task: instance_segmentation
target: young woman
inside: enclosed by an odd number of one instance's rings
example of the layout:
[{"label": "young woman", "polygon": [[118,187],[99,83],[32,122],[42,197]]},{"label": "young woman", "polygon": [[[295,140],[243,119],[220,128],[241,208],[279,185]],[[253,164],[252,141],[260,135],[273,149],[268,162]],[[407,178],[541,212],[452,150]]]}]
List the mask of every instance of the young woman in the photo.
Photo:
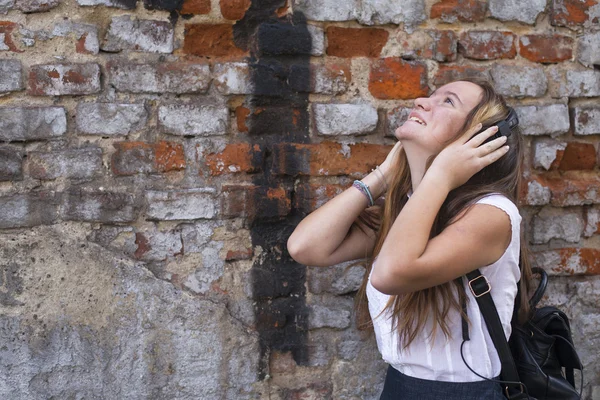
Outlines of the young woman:
[{"label": "young woman", "polygon": [[[523,154],[523,142],[518,127],[510,128],[510,135],[492,139],[498,128],[481,129],[508,118],[510,109],[488,82],[468,80],[454,82],[438,88],[429,98],[417,98],[407,121],[394,134],[399,141],[379,167],[303,220],[288,239],[288,250],[295,260],[306,265],[327,266],[354,259],[369,258],[367,271],[357,298],[359,309],[367,302],[380,353],[389,366],[381,399],[504,399],[500,384],[481,379],[499,377],[501,370],[500,361],[481,314],[464,275],[478,268],[490,283],[492,295],[508,339],[518,283],[526,297],[530,272],[527,262],[520,262],[520,216],[516,205]],[[461,352],[463,315],[469,322],[470,339]],[[467,302],[467,315],[462,314],[462,305]]]}]

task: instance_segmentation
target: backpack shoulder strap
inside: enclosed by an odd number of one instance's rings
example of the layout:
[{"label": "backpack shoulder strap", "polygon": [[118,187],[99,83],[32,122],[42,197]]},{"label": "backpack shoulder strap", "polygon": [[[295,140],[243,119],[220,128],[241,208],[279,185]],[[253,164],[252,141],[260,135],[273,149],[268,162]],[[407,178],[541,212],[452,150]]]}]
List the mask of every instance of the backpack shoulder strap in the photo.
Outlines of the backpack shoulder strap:
[{"label": "backpack shoulder strap", "polygon": [[[521,382],[507,341],[504,332],[500,318],[490,293],[491,287],[486,277],[478,269],[466,274],[468,285],[477,302],[482,315],[485,321],[491,338],[498,353],[502,368],[501,375],[503,381],[516,382]],[[521,385],[513,385],[504,387],[510,395],[509,398],[521,394],[523,389]]]}]

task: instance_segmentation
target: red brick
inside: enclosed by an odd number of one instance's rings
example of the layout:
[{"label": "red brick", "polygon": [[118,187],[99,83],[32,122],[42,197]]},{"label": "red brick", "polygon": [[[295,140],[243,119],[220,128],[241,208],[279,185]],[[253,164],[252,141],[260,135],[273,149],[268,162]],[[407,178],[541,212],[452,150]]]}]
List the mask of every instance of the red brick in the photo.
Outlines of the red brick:
[{"label": "red brick", "polygon": [[516,49],[515,42],[517,36],[510,32],[492,31],[468,31],[462,33],[459,40],[459,50],[465,57],[478,60],[485,60],[515,58],[516,54]]},{"label": "red brick", "polygon": [[273,164],[272,169],[275,173],[285,175],[310,175],[317,176],[340,175],[361,176],[368,172],[383,161],[391,149],[391,146],[361,143],[348,145],[343,149],[341,144],[333,142],[323,142],[312,144],[284,143],[277,145],[273,148]]},{"label": "red brick", "polygon": [[[567,172],[562,175],[556,176],[537,176],[531,179],[538,182],[541,185],[549,189],[551,194],[550,201],[551,205],[559,207],[583,205],[596,204],[600,204],[600,179],[595,172],[584,173],[579,171],[573,177]],[[525,189],[522,193],[521,203],[526,204],[525,198],[527,194]],[[527,187],[527,182],[524,182],[524,187]]]},{"label": "red brick", "polygon": [[[558,264],[554,264],[545,266],[546,270],[553,275],[596,275],[600,274],[600,250],[592,248],[562,248],[559,249],[542,252],[540,259],[559,260]],[[573,266],[577,266],[577,270],[573,270]],[[534,257],[538,254],[534,253]]]},{"label": "red brick", "polygon": [[344,57],[379,57],[383,48],[387,42],[389,34],[386,30],[373,28],[352,28],[328,27],[326,31],[328,44],[327,49],[327,54],[331,56]]},{"label": "red brick", "polygon": [[206,14],[210,13],[211,5],[210,0],[184,0],[180,13],[180,14],[185,15],[195,15]]},{"label": "red brick", "polygon": [[242,106],[238,106],[235,111],[236,119],[238,130],[240,132],[248,132],[248,127],[246,124],[246,120],[252,111],[246,107]]},{"label": "red brick", "polygon": [[254,253],[252,248],[247,248],[249,249],[239,250],[228,250],[225,257],[225,261],[229,261],[244,260],[250,259],[253,257]]},{"label": "red brick", "polygon": [[240,172],[244,172],[249,173],[261,170],[263,159],[263,154],[262,150],[258,144],[251,145],[247,143],[236,143],[227,145],[223,151],[219,153],[210,153],[205,156],[206,164],[210,171],[211,175],[217,175]]},{"label": "red brick", "polygon": [[225,19],[234,20],[239,20],[243,18],[246,12],[249,8],[251,4],[251,0],[220,0],[220,5],[221,13]]},{"label": "red brick", "polygon": [[18,24],[10,21],[0,21],[0,34],[3,33],[4,35],[4,44],[8,47],[10,51],[15,52],[22,52],[25,50],[19,50],[15,44],[12,35],[13,29],[18,28]]},{"label": "red brick", "polygon": [[428,87],[426,82],[427,70],[425,64],[414,62],[408,62],[398,58],[387,58],[376,61],[372,64],[369,79],[369,90],[374,97],[380,99],[411,99],[428,95]]},{"label": "red brick", "polygon": [[448,62],[456,59],[457,51],[457,37],[455,32],[450,30],[429,30],[428,33],[432,40],[431,44],[425,52],[421,53],[421,57],[434,59],[439,62]]},{"label": "red brick", "polygon": [[447,83],[467,78],[475,78],[490,79],[486,68],[466,65],[440,65],[433,81],[435,85],[439,87]]},{"label": "red brick", "polygon": [[161,173],[185,169],[186,164],[183,145],[171,142],[162,141],[154,144],[142,142],[120,142],[113,144],[117,151],[111,156],[111,167],[114,174],[123,176],[144,173]]},{"label": "red brick", "polygon": [[306,213],[310,212],[315,210],[345,190],[345,186],[334,184],[301,183],[297,186],[294,193],[293,202],[293,207]]},{"label": "red brick", "polygon": [[567,36],[553,34],[541,35],[525,35],[520,38],[520,55],[528,60],[541,63],[554,63],[572,59],[572,50],[574,46],[574,39]]},{"label": "red brick", "polygon": [[559,170],[565,171],[570,170],[589,170],[594,169],[596,162],[596,150],[593,144],[576,142],[569,142],[567,145],[559,165]]},{"label": "red brick", "polygon": [[582,25],[588,21],[595,24],[598,24],[598,17],[594,17],[591,21],[590,18],[589,11],[591,7],[598,5],[598,0],[553,0],[550,13],[550,21],[552,25],[559,26],[575,26]]},{"label": "red brick", "polygon": [[443,21],[453,23],[457,21],[466,22],[479,22],[485,20],[486,6],[486,2],[474,0],[441,0],[440,2],[433,4],[431,9],[430,18],[433,19],[439,18]]},{"label": "red brick", "polygon": [[221,214],[225,217],[261,218],[284,217],[291,211],[291,201],[289,191],[281,187],[268,187],[252,185],[227,184],[222,186],[221,207]]},{"label": "red brick", "polygon": [[237,47],[234,42],[233,37],[233,25],[227,24],[218,24],[214,25],[202,24],[185,24],[183,53],[199,56],[234,57],[241,57],[247,54],[247,52]]}]

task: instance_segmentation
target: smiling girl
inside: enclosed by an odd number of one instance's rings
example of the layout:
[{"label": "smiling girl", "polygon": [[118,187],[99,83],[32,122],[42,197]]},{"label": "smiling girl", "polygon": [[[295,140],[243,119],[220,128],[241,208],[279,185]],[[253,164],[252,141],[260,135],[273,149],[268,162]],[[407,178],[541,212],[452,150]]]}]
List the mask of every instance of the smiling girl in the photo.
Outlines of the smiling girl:
[{"label": "smiling girl", "polygon": [[[357,296],[359,310],[368,301],[368,309],[382,357],[390,365],[381,399],[504,399],[499,384],[481,379],[499,377],[501,370],[500,361],[481,314],[464,275],[478,268],[489,281],[492,295],[508,340],[519,279],[522,293],[526,296],[531,272],[527,261],[520,262],[520,216],[516,204],[524,145],[517,125],[495,139],[498,127],[483,128],[507,119],[510,109],[488,82],[473,80],[452,82],[437,89],[430,97],[416,99],[408,120],[394,132],[398,142],[381,165],[367,176],[308,216],[299,224],[288,240],[288,252],[299,263],[316,266],[326,266],[361,258],[369,259],[363,284]],[[470,338],[461,355],[462,317],[468,318]],[[520,315],[525,316],[529,310],[523,308]],[[461,310],[466,303],[466,316]]]}]

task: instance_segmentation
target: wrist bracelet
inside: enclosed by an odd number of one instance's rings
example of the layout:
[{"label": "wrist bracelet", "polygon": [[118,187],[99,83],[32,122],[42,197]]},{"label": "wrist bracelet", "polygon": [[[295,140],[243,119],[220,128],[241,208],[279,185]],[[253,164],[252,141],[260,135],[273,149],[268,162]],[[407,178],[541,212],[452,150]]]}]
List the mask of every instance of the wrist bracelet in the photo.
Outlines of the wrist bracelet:
[{"label": "wrist bracelet", "polygon": [[369,187],[363,182],[359,180],[355,180],[353,183],[353,187],[357,188],[358,190],[366,196],[369,203],[369,206],[373,206],[374,204],[373,198],[370,191]]},{"label": "wrist bracelet", "polygon": [[[371,171],[375,171],[376,173],[377,178],[382,182],[384,187],[384,191],[387,192],[388,188],[388,185],[384,175],[383,174],[379,168],[379,166],[377,166]],[[381,178],[380,176],[381,174]],[[378,173],[380,174],[377,174]]]}]

